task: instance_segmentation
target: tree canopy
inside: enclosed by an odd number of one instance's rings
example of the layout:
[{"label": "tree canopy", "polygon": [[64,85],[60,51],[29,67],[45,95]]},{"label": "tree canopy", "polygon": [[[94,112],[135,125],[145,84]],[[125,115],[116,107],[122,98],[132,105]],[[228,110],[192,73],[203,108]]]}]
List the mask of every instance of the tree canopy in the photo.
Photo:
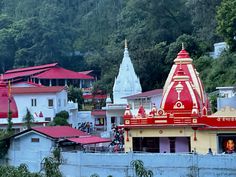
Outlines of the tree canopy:
[{"label": "tree canopy", "polygon": [[[231,51],[227,55],[223,55],[224,60],[235,60],[235,50],[236,12],[235,14],[236,1],[226,0],[159,0],[161,1],[151,0],[146,1],[140,0],[59,0],[43,0],[39,1],[35,0],[2,0],[0,7],[0,72],[2,73],[8,69],[31,66],[53,62],[57,62],[63,67],[77,71],[88,70],[94,70],[99,79],[96,85],[97,89],[110,93],[122,59],[125,37],[128,41],[128,46],[131,58],[137,74],[140,78],[141,84],[144,91],[162,87],[168,74],[173,61],[181,47],[183,41],[199,71],[204,84],[209,92],[214,90],[215,85],[225,86],[235,82],[234,71],[228,74],[226,80],[222,79],[213,84],[206,73],[215,72],[214,77],[224,77],[219,69],[221,62],[215,61],[208,56],[208,52],[213,51],[213,43],[226,41],[230,47]],[[233,66],[229,65],[229,70],[234,70]]]}]

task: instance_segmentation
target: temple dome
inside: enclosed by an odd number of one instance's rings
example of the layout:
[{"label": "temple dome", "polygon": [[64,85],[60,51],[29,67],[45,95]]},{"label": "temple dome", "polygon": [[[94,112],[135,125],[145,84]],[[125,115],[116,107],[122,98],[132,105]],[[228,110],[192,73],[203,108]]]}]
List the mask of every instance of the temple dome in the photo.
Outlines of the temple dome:
[{"label": "temple dome", "polygon": [[163,99],[162,97],[161,107],[165,112],[178,115],[182,115],[181,112],[185,116],[202,115],[203,106],[204,107],[208,106],[203,86],[198,73],[192,63],[192,59],[190,57],[188,52],[183,48],[178,54],[171,69],[163,89]]},{"label": "temple dome", "polygon": [[[8,88],[6,84],[1,81],[0,82],[0,118],[7,118],[8,116]],[[18,118],[18,112],[16,104],[14,99],[10,94],[10,109],[12,113],[12,118]]]},{"label": "temple dome", "polygon": [[[190,57],[188,52],[183,48],[182,49],[178,54],[175,60],[174,59],[174,64],[173,64],[169,74],[165,83],[163,91],[163,97],[169,93],[170,92],[166,93],[169,87],[169,85],[173,83],[176,76],[178,76],[178,78],[181,78],[188,77],[188,82],[193,89],[195,94],[196,91],[196,97],[199,97],[200,106],[203,105],[208,106],[206,97],[202,83],[200,79],[199,74],[196,70],[192,63],[192,59]],[[180,76],[179,75],[181,71],[182,73],[183,71],[184,75]]]},{"label": "temple dome", "polygon": [[189,76],[187,76],[180,68],[179,70],[175,76],[173,77],[173,81],[168,85],[167,90],[163,96],[162,102],[161,104],[161,108],[167,113],[173,114],[176,117],[189,117],[193,116],[200,115],[201,109],[202,107],[201,100],[195,88],[191,83],[189,80]]}]

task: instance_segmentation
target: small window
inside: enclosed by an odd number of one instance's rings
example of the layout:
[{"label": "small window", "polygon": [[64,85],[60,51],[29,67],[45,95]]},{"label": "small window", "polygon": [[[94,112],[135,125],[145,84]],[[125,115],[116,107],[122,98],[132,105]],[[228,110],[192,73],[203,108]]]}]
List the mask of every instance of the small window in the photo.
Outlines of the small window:
[{"label": "small window", "polygon": [[32,107],[36,107],[37,105],[37,100],[35,99],[31,99],[31,105]]},{"label": "small window", "polygon": [[48,99],[48,105],[49,107],[53,107],[53,99]]},{"label": "small window", "polygon": [[50,122],[51,121],[51,117],[45,117],[45,121],[49,121]]},{"label": "small window", "polygon": [[39,138],[31,138],[31,142],[39,142],[40,141]]}]

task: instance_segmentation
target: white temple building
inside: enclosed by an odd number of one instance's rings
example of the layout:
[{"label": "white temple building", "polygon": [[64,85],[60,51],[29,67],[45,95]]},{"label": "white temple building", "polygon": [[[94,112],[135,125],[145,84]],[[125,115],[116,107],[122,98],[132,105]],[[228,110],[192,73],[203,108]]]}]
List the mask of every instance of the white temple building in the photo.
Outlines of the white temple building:
[{"label": "white temple building", "polygon": [[122,97],[124,97],[140,93],[142,92],[142,87],[141,89],[140,81],[135,72],[133,65],[129,56],[128,48],[127,46],[127,42],[125,39],[125,45],[124,56],[122,62],[120,66],[118,75],[115,81],[113,88],[113,100],[114,104],[127,104],[127,100]]},{"label": "white temple building", "polygon": [[106,118],[107,132],[110,132],[113,126],[123,124],[123,117],[126,106],[128,103],[126,98],[123,97],[125,97],[141,93],[142,91],[140,81],[135,72],[133,65],[129,56],[128,48],[127,46],[127,42],[125,39],[125,45],[124,54],[122,62],[120,66],[118,75],[115,80],[113,88],[113,103],[112,103],[110,98],[107,98],[106,103],[106,107],[103,107],[104,110],[106,110]]}]

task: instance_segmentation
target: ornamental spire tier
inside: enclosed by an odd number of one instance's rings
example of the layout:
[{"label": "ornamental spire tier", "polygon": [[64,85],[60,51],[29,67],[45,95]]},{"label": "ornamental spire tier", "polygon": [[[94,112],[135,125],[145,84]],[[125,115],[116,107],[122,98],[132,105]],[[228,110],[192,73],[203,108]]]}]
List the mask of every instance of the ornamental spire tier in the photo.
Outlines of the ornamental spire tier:
[{"label": "ornamental spire tier", "polygon": [[[181,94],[180,88],[177,85],[177,79],[179,83],[179,84],[183,85],[183,78],[188,77],[188,82],[184,81],[185,84],[187,84],[186,86],[187,90],[183,90],[189,92],[190,95],[185,98],[184,96],[183,99],[189,99],[191,100],[191,104],[194,104],[194,110],[199,109],[197,110],[201,113],[203,108],[207,109],[208,105],[205,92],[201,81],[198,73],[192,63],[193,60],[190,58],[189,54],[184,48],[183,43],[182,45],[182,49],[178,54],[171,69],[163,89],[163,97],[161,105],[161,108],[164,109],[170,103],[168,103],[166,98],[171,94],[171,86],[175,85],[176,93],[180,94],[177,97],[178,99]],[[182,74],[182,76],[180,76],[180,71]],[[195,112],[197,111],[192,111]]]},{"label": "ornamental spire tier", "polygon": [[142,92],[140,81],[135,72],[133,65],[129,56],[128,48],[127,44],[127,40],[125,38],[125,46],[123,59],[119,69],[119,72],[117,77],[115,80],[113,88],[113,94],[114,104],[127,104],[127,103],[126,99],[121,99],[124,97],[140,93]]}]

